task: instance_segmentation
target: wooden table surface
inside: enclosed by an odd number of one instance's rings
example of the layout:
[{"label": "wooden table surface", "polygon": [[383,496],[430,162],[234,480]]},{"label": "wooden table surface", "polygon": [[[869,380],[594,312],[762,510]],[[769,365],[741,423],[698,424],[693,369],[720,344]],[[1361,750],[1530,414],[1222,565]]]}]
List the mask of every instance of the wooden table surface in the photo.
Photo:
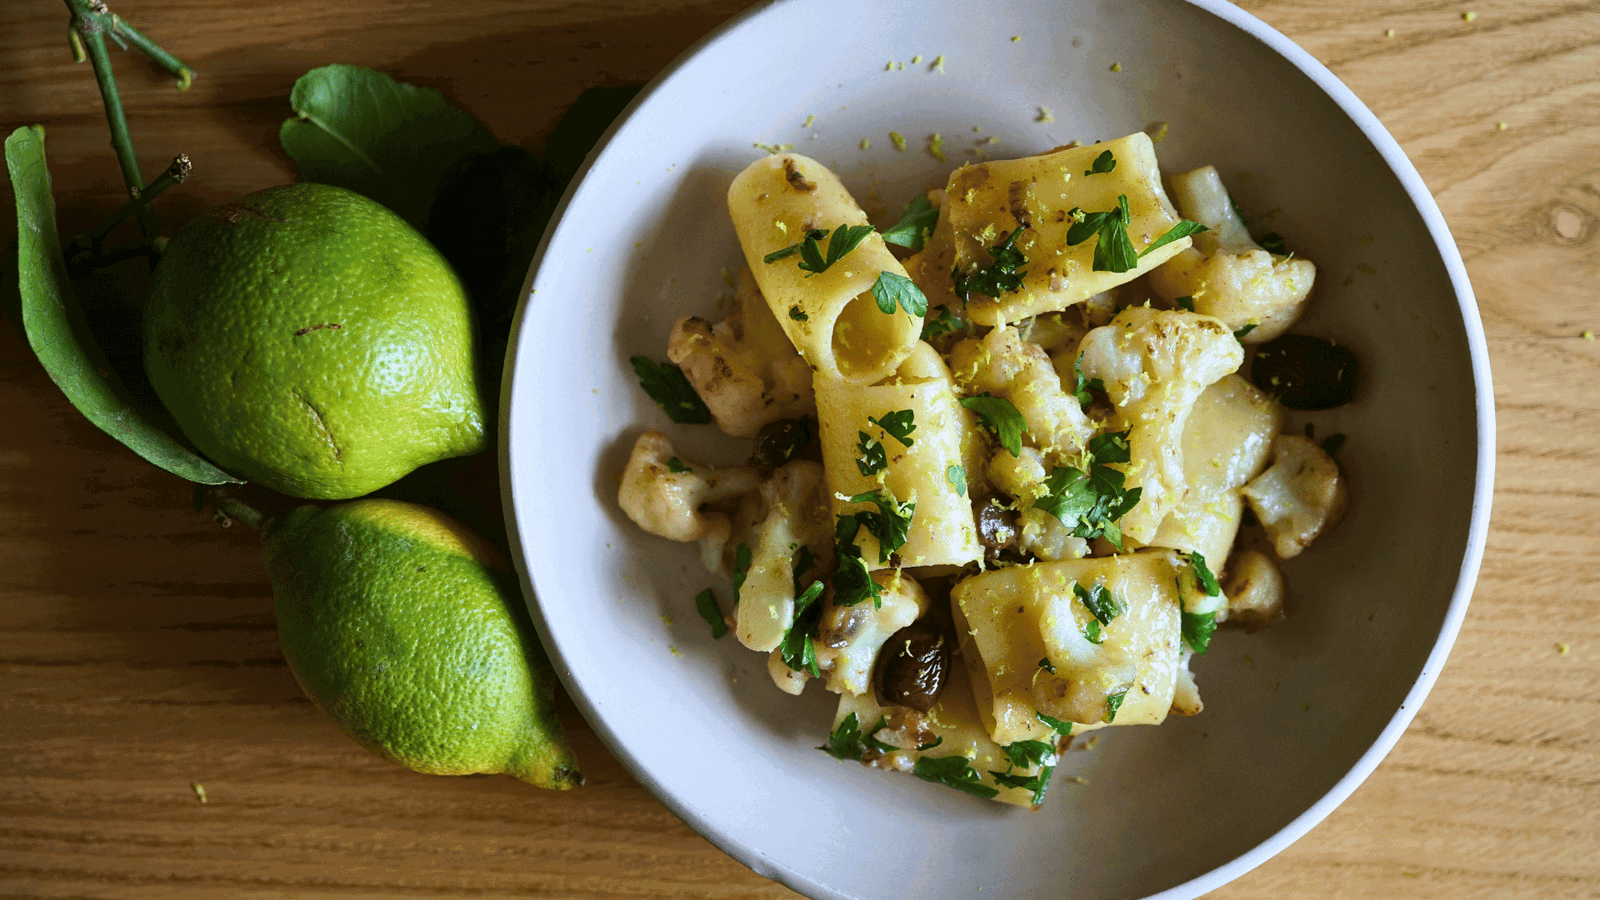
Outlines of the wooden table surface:
[{"label": "wooden table surface", "polygon": [[[795,896],[726,857],[671,815],[623,770],[567,704],[563,708],[590,783],[580,791],[548,794],[503,777],[440,778],[413,774],[356,748],[304,699],[280,656],[257,538],[242,528],[226,530],[192,507],[190,486],[143,463],[74,413],[9,324],[0,327],[0,896],[123,898],[414,897],[679,898]],[[1459,641],[1430,698],[1390,756],[1341,808],[1282,854],[1212,895],[1218,898],[1441,898],[1600,897],[1600,523],[1600,345],[1584,335],[1600,324],[1600,4],[1592,0],[1356,1],[1255,0],[1242,4],[1327,63],[1393,132],[1435,194],[1466,259],[1488,336],[1499,419],[1498,474],[1487,559]],[[200,77],[186,94],[135,53],[116,55],[134,138],[148,178],[180,151],[195,158],[196,176],[158,205],[169,224],[239,194],[295,178],[275,136],[295,77],[331,61],[365,64],[444,91],[506,140],[538,149],[559,115],[585,86],[646,81],[693,42],[748,4],[743,0],[413,0],[380,4],[355,0],[120,0],[114,9],[194,66]],[[123,195],[92,75],[71,64],[59,0],[0,2],[0,128],[43,122],[64,231],[76,234],[115,208]],[[112,310],[110,328],[134,327]]]}]

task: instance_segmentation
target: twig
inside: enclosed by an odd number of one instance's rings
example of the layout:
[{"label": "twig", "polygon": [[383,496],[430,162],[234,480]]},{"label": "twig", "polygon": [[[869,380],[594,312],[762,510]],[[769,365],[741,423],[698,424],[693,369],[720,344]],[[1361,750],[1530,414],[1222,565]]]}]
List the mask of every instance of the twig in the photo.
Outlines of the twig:
[{"label": "twig", "polygon": [[85,242],[92,247],[98,247],[113,228],[138,212],[141,207],[148,207],[153,199],[171,187],[184,182],[192,170],[192,163],[186,155],[179,154],[165,171],[151,183],[138,191],[113,214],[90,231],[79,237],[76,242],[81,245]]}]

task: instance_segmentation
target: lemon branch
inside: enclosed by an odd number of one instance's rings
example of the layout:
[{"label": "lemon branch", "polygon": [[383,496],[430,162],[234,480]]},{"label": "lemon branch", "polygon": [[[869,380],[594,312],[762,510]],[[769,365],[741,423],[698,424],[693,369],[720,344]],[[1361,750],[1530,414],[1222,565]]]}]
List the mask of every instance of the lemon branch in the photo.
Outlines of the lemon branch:
[{"label": "lemon branch", "polygon": [[267,517],[252,506],[228,494],[219,488],[197,484],[195,492],[195,510],[202,510],[209,505],[214,509],[216,519],[223,528],[231,527],[234,521],[239,521],[258,531],[262,531]]},{"label": "lemon branch", "polygon": [[[131,43],[176,77],[179,90],[187,89],[194,78],[190,68],[109,10],[103,0],[64,0],[72,15],[69,27],[69,39],[76,62],[88,60],[93,68],[101,94],[114,149],[130,196],[137,198],[146,189],[129,133],[126,117],[112,67],[106,41],[107,34],[125,49]],[[132,211],[138,217],[143,238],[149,242],[159,234],[159,226],[152,211],[146,205]]]},{"label": "lemon branch", "polygon": [[110,231],[122,222],[149,209],[152,200],[171,187],[184,182],[192,170],[192,164],[187,155],[179,154],[162,174],[132,197],[110,216],[89,231],[75,238],[70,249],[70,262],[75,265],[83,264],[106,265],[136,256],[149,254],[160,239],[126,247],[106,248],[104,242]]}]

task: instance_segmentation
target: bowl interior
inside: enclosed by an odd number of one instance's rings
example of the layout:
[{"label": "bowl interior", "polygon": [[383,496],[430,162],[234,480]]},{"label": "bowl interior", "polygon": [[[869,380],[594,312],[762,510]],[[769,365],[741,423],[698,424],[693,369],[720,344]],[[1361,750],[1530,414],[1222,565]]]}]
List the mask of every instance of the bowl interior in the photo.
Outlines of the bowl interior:
[{"label": "bowl interior", "polygon": [[[1408,721],[1454,636],[1483,535],[1474,514],[1485,425],[1481,336],[1456,254],[1415,174],[1374,120],[1316,64],[1237,10],[1173,0],[1020,0],[976,6],[962,0],[901,4],[789,0],[742,17],[657,81],[596,157],[548,239],[517,326],[505,400],[509,509],[538,624],[571,693],[619,757],[677,813],[747,865],[817,897],[1080,897],[1193,896],[1258,863],[1319,819],[1360,780]],[[1102,732],[1093,748],[1065,753],[1043,810],[1033,814],[834,759],[816,749],[828,734],[835,697],[814,684],[797,700],[771,686],[762,656],[710,636],[691,599],[705,586],[729,594],[700,568],[695,548],[641,534],[616,507],[617,480],[635,436],[647,426],[668,431],[684,457],[714,463],[742,460],[749,446],[706,427],[673,426],[638,388],[628,357],[664,358],[669,328],[683,314],[719,318],[718,302],[742,262],[723,199],[729,180],[768,145],[785,144],[832,167],[880,223],[962,161],[1036,154],[1060,144],[1118,136],[1167,122],[1158,150],[1165,172],[1214,163],[1254,226],[1265,223],[1320,267],[1314,310],[1296,330],[1338,338],[1359,353],[1365,384],[1352,405],[1295,419],[1349,437],[1339,455],[1354,487],[1345,522],[1285,570],[1293,592],[1289,620],[1253,636],[1226,630],[1194,667],[1207,708],[1196,718]],[[938,133],[945,162],[924,149]]]}]

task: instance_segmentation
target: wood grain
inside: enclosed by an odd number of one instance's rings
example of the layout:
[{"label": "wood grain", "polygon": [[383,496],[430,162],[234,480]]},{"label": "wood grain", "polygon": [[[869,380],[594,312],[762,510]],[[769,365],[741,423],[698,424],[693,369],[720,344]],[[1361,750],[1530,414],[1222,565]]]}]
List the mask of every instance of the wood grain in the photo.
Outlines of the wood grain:
[{"label": "wood grain", "polygon": [[[9,324],[0,329],[0,897],[177,898],[529,897],[548,898],[743,898],[795,896],[721,855],[633,782],[569,707],[565,711],[591,785],[556,795],[500,778],[431,778],[395,768],[349,743],[303,699],[279,655],[256,537],[193,511],[189,486],[140,462],[71,411]],[[1600,345],[1581,336],[1600,324],[1600,3],[1258,0],[1241,4],[1321,59],[1374,110],[1422,171],[1465,255],[1491,347],[1499,425],[1498,475],[1488,553],[1461,637],[1429,700],[1392,754],[1346,804],[1286,852],[1212,895],[1218,899],[1600,897],[1600,574]],[[115,7],[202,73],[188,93],[131,53],[116,60],[141,161],[151,174],[181,151],[200,163],[195,177],[163,207],[171,222],[235,195],[293,178],[274,138],[295,76],[328,61],[363,63],[445,91],[502,137],[537,149],[559,114],[585,86],[645,81],[745,2],[493,0],[375,4],[344,0],[292,0],[244,5],[192,0],[124,0]],[[92,77],[69,61],[63,6],[44,0],[0,3],[0,128],[44,122],[64,231],[90,227],[123,196]],[[127,333],[137,320],[131,301],[114,293],[101,325]]]}]

